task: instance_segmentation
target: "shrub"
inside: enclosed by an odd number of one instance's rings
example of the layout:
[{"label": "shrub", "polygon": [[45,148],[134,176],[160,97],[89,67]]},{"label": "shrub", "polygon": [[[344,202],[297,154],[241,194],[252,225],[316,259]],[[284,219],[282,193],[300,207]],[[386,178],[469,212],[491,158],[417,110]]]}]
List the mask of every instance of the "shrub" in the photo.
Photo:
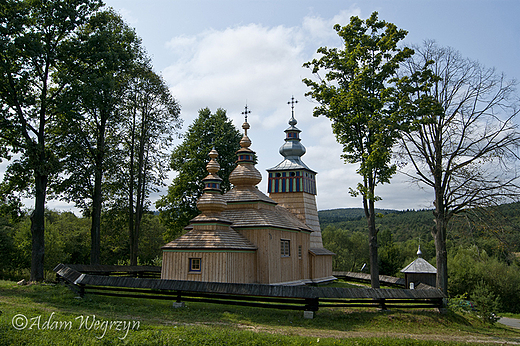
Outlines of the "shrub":
[{"label": "shrub", "polygon": [[498,310],[499,306],[499,297],[495,295],[489,287],[482,280],[474,289],[472,294],[471,299],[475,302],[478,315],[484,322],[489,323],[495,323],[499,319],[497,315]]}]

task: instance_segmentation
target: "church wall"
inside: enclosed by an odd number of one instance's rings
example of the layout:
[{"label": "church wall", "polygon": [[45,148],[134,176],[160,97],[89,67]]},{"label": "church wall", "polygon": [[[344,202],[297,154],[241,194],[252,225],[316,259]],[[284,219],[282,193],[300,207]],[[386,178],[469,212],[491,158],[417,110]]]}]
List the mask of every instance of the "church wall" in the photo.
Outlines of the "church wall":
[{"label": "church wall", "polygon": [[310,264],[311,270],[311,279],[317,279],[324,278],[332,276],[332,256],[328,255],[324,255],[318,256],[314,255],[310,255],[311,265]]},{"label": "church wall", "polygon": [[269,276],[270,258],[269,253],[273,251],[271,248],[273,244],[271,240],[272,236],[269,229],[240,229],[239,232],[243,235],[250,241],[257,246],[258,249],[256,253],[256,277],[258,283],[269,284]]},{"label": "church wall", "polygon": [[[215,282],[252,283],[256,283],[255,267],[256,263],[255,252],[183,252],[163,251],[163,265],[161,275],[162,279]],[[200,272],[190,272],[190,259],[200,259]]]},{"label": "church wall", "polygon": [[[238,231],[258,247],[257,254],[257,277],[259,283],[267,284],[271,284],[301,280],[310,278],[308,252],[310,241],[309,233],[303,232],[286,231],[277,229],[242,229]],[[282,256],[281,240],[289,240],[290,246],[289,256]],[[299,257],[299,246],[301,246],[301,260]]]}]

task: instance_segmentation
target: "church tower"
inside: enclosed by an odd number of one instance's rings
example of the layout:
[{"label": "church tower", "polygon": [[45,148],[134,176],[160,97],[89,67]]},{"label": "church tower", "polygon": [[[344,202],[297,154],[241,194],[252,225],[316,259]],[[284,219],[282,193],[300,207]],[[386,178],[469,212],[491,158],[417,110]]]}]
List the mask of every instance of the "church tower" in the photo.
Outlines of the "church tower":
[{"label": "church tower", "polygon": [[298,102],[293,98],[287,103],[291,105],[292,113],[291,119],[288,122],[290,126],[285,131],[286,136],[285,142],[278,151],[285,159],[276,166],[267,170],[269,175],[268,182],[268,189],[269,197],[295,214],[298,218],[312,229],[310,244],[310,248],[323,249],[323,245],[315,197],[317,193],[316,184],[316,172],[308,167],[300,158],[306,153],[305,147],[301,143],[300,135],[301,131],[296,126],[297,122],[294,116],[294,104]]}]

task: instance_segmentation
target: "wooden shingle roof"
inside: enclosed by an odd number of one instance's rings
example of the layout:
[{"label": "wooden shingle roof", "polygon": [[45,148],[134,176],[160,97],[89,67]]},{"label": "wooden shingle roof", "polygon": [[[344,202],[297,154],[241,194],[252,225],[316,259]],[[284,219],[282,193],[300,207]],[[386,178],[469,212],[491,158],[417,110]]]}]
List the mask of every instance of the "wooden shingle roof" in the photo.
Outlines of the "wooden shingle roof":
[{"label": "wooden shingle roof", "polygon": [[263,193],[255,186],[244,186],[236,187],[236,186],[230,190],[223,195],[224,200],[228,203],[228,209],[230,203],[258,202],[259,201],[269,203],[274,205],[277,204],[274,200],[267,196]]},{"label": "wooden shingle roof", "polygon": [[288,210],[285,207],[277,206],[274,208],[247,208],[233,209],[229,208],[222,213],[223,217],[227,218],[234,223],[230,227],[237,228],[249,228],[253,227],[264,228],[269,228],[271,227],[285,229],[300,231],[312,232],[311,228],[302,222]]},{"label": "wooden shingle roof", "polygon": [[187,250],[189,249],[198,250],[257,250],[256,246],[243,236],[232,229],[226,230],[193,230],[163,246],[162,250]]}]

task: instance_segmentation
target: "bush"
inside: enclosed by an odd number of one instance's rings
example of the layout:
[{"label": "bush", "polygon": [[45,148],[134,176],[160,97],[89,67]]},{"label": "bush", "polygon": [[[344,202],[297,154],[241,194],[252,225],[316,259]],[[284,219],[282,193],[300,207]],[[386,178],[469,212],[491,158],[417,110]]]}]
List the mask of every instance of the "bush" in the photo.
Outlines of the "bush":
[{"label": "bush", "polygon": [[495,296],[491,289],[482,280],[475,288],[472,293],[471,298],[475,303],[477,312],[479,316],[484,322],[489,323],[495,323],[499,319],[497,315],[498,310],[499,306],[499,297]]},{"label": "bush", "polygon": [[[473,296],[487,296],[491,292],[498,303],[498,310],[505,312],[520,312],[520,269],[518,265],[514,264],[509,264],[500,261],[487,255],[486,251],[481,250],[475,246],[468,248],[459,248],[456,253],[448,257],[449,282],[448,287],[450,296],[455,296],[467,293],[473,301]],[[487,294],[484,288],[488,290]]]}]

